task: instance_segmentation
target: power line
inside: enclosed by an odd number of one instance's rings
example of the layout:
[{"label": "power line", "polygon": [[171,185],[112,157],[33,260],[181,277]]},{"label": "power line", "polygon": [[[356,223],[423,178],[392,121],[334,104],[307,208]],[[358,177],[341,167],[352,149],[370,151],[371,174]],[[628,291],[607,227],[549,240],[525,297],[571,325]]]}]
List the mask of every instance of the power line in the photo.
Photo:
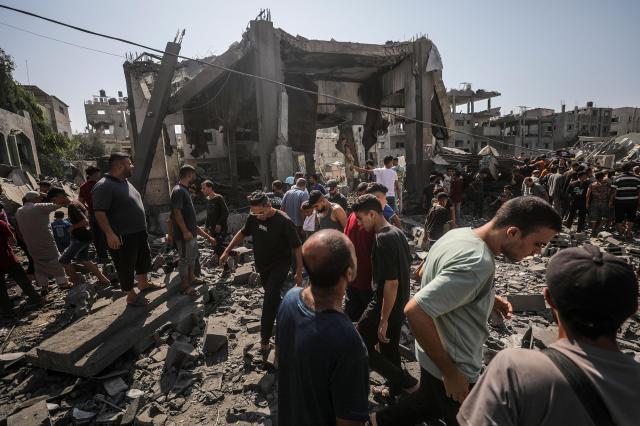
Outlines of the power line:
[{"label": "power line", "polygon": [[[208,66],[246,77],[257,79],[281,86],[282,87],[317,96],[321,96],[355,106],[362,109],[398,117],[408,122],[418,123],[446,130],[452,132],[482,139],[486,141],[508,146],[519,146],[484,136],[475,135],[471,133],[446,127],[446,126],[413,118],[407,117],[401,114],[368,106],[332,95],[305,89],[265,77],[244,72],[219,65],[188,57],[141,44],[130,40],[101,33],[80,27],[20,9],[0,4],[0,8],[6,9],[79,31],[84,33],[120,42],[138,47],[165,55],[175,56],[177,58],[185,60],[193,61],[202,65]],[[548,152],[549,150],[534,149],[521,147],[521,148],[529,151]]]}]

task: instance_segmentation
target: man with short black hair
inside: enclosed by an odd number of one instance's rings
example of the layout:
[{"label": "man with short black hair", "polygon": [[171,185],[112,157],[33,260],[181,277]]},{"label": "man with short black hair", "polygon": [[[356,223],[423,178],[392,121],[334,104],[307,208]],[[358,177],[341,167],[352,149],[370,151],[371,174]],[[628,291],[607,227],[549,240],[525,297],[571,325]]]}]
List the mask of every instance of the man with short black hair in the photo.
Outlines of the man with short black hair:
[{"label": "man with short black hair", "polygon": [[379,183],[372,182],[367,185],[366,194],[371,194],[375,196],[379,201],[381,205],[384,217],[386,220],[398,228],[402,229],[402,224],[399,217],[393,209],[388,203],[388,199],[385,194],[388,192],[387,187]]},{"label": "man with short black hair", "polygon": [[92,203],[92,192],[93,188],[100,178],[102,174],[100,168],[93,166],[89,166],[85,171],[87,179],[79,188],[79,192],[78,201],[86,207],[89,215],[89,221],[92,232],[94,245],[96,250],[96,254],[98,262],[108,262],[108,256],[106,239],[104,234],[98,225],[95,216]]},{"label": "man with short black hair", "polygon": [[309,175],[309,183],[310,185],[309,192],[312,191],[316,190],[320,191],[324,196],[327,192],[323,185],[320,183],[318,175],[314,173],[314,174]]},{"label": "man with short black hair", "polygon": [[550,167],[550,173],[547,179],[547,184],[549,196],[552,205],[558,214],[562,214],[562,199],[565,177],[559,170],[558,166],[554,165]]},{"label": "man with short black hair", "polygon": [[609,203],[609,207],[615,209],[615,221],[618,232],[625,238],[630,238],[632,234],[632,230],[640,200],[640,177],[633,174],[634,163],[626,163],[623,167],[621,175],[615,177],[611,186],[612,189]]},{"label": "man with short black hair", "polygon": [[276,209],[281,209],[282,205],[282,198],[284,197],[283,186],[283,182],[279,180],[273,180],[271,187],[272,190],[266,194],[269,198],[273,207]]},{"label": "man with short black hair", "polygon": [[284,212],[274,209],[265,193],[256,190],[248,198],[250,206],[250,213],[244,226],[234,237],[220,258],[220,263],[224,264],[234,247],[238,246],[246,237],[252,237],[256,271],[260,274],[264,295],[261,320],[261,352],[265,358],[268,354],[271,335],[278,308],[281,300],[281,291],[292,264],[292,251],[295,255],[296,268],[295,275],[295,285],[302,285],[302,261],[300,236],[291,220]]},{"label": "man with short black hair", "polygon": [[[145,306],[149,303],[142,293],[146,290],[155,290],[160,288],[147,280],[147,274],[151,268],[151,257],[147,232],[145,211],[141,196],[137,190],[127,179],[132,175],[134,166],[128,154],[119,152],[110,154],[109,161],[109,172],[97,182],[92,191],[92,203],[98,225],[105,234],[109,251],[118,275],[121,289],[127,293],[127,304],[134,307]],[[139,293],[134,290],[134,275],[137,281]]]},{"label": "man with short black hair", "polygon": [[216,240],[205,231],[197,225],[196,213],[190,192],[190,186],[196,177],[196,172],[194,167],[190,165],[183,165],[179,171],[179,181],[172,190],[170,199],[173,229],[172,237],[175,242],[179,256],[178,270],[180,277],[180,289],[183,294],[191,295],[196,294],[192,284],[199,284],[195,277],[195,267],[199,252],[197,240],[197,234],[209,241],[212,245],[216,246]]},{"label": "man with short black hair", "polygon": [[291,289],[286,295],[279,309],[276,342],[278,365],[278,422],[283,425],[335,424],[340,425],[363,425],[368,418],[369,371],[367,365],[367,352],[359,335],[342,309],[342,302],[347,284],[356,276],[357,264],[353,245],[345,236],[333,230],[324,230],[313,234],[302,247],[303,261],[310,280],[310,286],[303,289],[298,287]]},{"label": "man with short black hair", "polygon": [[[619,349],[616,338],[617,331],[628,318],[638,311],[638,282],[633,270],[625,261],[613,255],[602,253],[596,246],[586,246],[562,250],[549,261],[546,273],[547,286],[544,290],[544,296],[558,325],[558,340],[543,351],[511,348],[498,352],[460,409],[457,418],[462,425],[538,425],[542,424],[611,425],[636,425],[640,416],[637,389],[640,378],[640,365]],[[568,380],[570,378],[581,384],[580,390]],[[583,399],[579,396],[586,393],[590,397]]]},{"label": "man with short black hair", "polygon": [[201,190],[207,200],[207,208],[206,206],[207,215],[205,225],[208,233],[213,236],[216,241],[214,249],[216,255],[220,256],[224,250],[223,242],[225,242],[227,235],[229,211],[224,198],[221,194],[216,193],[214,185],[211,180],[204,180],[201,185]]},{"label": "man with short black hair", "polygon": [[389,205],[395,212],[396,208],[396,194],[399,194],[400,190],[397,173],[393,169],[393,156],[386,156],[383,160],[384,167],[371,169],[352,166],[352,169],[361,173],[368,173],[374,175],[376,178],[376,182],[387,188],[386,198]]},{"label": "man with short black hair", "polygon": [[586,171],[582,170],[577,173],[577,179],[570,183],[569,188],[569,192],[571,197],[569,214],[565,223],[565,226],[570,229],[576,216],[578,217],[577,232],[581,232],[585,229],[587,212],[586,205],[586,197],[590,184],[590,183],[587,179],[587,175]]},{"label": "man with short black hair", "polygon": [[338,204],[346,213],[348,209],[348,201],[346,197],[342,194],[340,192],[338,188],[338,182],[332,179],[327,182],[327,186],[329,194],[328,199],[331,203]]},{"label": "man with short black hair", "polygon": [[[382,208],[378,199],[371,193],[359,197],[352,207],[358,218],[358,223],[367,231],[375,233],[372,254],[373,296],[358,323],[358,330],[362,336],[369,352],[370,367],[388,380],[390,395],[396,395],[402,392],[411,392],[417,389],[417,381],[402,369],[399,347],[401,329],[404,319],[403,309],[410,295],[410,270],[411,256],[408,243],[402,231],[388,223],[382,213]],[[387,395],[386,389],[379,389],[378,393]],[[379,353],[375,348],[379,345]]]},{"label": "man with short black hair", "polygon": [[317,218],[318,230],[329,229],[334,229],[342,232],[346,226],[347,218],[346,213],[340,205],[330,202],[319,190],[314,190],[310,193],[308,202],[315,209]]},{"label": "man with short black hair", "polygon": [[401,426],[434,421],[444,418],[446,424],[456,425],[456,415],[460,405],[479,376],[483,363],[482,347],[489,335],[488,320],[492,311],[507,319],[512,312],[511,305],[504,299],[495,295],[493,279],[495,271],[495,256],[502,255],[514,261],[538,253],[562,228],[560,217],[547,202],[536,196],[514,198],[501,206],[492,220],[477,229],[459,228],[450,231],[437,241],[430,250],[425,262],[420,289],[403,309],[416,340],[416,355],[421,367],[420,389],[397,403],[372,415],[372,424]]},{"label": "man with short black hair", "polygon": [[[425,228],[425,237],[429,242],[429,247],[430,247],[449,230],[448,225],[452,223],[451,215],[449,210],[446,206],[449,198],[446,192],[442,192],[437,195],[437,201],[433,206],[427,215],[424,228]],[[447,229],[445,230],[446,225]]]}]

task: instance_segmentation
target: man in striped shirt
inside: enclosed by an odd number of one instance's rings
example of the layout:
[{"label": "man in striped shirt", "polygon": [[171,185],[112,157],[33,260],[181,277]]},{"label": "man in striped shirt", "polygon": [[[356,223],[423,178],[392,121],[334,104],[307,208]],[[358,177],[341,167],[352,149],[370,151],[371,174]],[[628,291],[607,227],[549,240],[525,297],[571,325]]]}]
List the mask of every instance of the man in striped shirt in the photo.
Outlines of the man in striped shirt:
[{"label": "man in striped shirt", "polygon": [[633,163],[628,163],[623,166],[621,175],[616,177],[611,185],[612,190],[609,205],[610,208],[615,208],[615,220],[617,229],[620,234],[626,237],[631,237],[631,232],[633,224],[636,218],[636,213],[638,209],[640,190],[640,178],[633,174]]}]

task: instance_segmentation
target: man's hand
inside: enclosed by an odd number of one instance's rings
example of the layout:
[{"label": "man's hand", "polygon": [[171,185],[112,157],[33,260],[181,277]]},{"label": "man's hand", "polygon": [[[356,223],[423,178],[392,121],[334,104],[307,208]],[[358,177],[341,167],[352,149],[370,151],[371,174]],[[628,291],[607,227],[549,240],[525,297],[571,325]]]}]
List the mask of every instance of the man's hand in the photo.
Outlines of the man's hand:
[{"label": "man's hand", "polygon": [[464,373],[459,368],[455,367],[452,371],[447,374],[443,374],[443,379],[446,395],[450,398],[460,403],[462,403],[469,393],[469,384],[468,379]]},{"label": "man's hand", "polygon": [[215,238],[213,237],[209,237],[208,239],[212,246],[216,246],[217,242]]},{"label": "man's hand", "polygon": [[301,287],[303,282],[302,272],[298,271],[295,273],[294,280],[295,284],[297,287]]},{"label": "man's hand", "polygon": [[193,239],[194,238],[193,235],[190,231],[187,231],[187,232],[183,234],[183,238],[185,241],[189,241]]},{"label": "man's hand", "polygon": [[173,239],[172,235],[167,234],[166,238],[166,242],[167,246],[171,247],[173,244]]},{"label": "man's hand", "polygon": [[493,311],[504,320],[505,319],[510,319],[513,312],[512,304],[504,298],[500,296],[495,296],[495,301],[493,307]]},{"label": "man's hand", "polygon": [[220,233],[222,228],[221,229],[221,225],[216,225],[214,229],[215,234],[216,233]]},{"label": "man's hand", "polygon": [[378,331],[378,340],[382,343],[389,343],[390,339],[387,336],[388,321],[384,320],[380,320]]},{"label": "man's hand", "polygon": [[228,251],[225,250],[221,256],[219,258],[219,266],[223,266],[226,263],[229,256],[229,255]]},{"label": "man's hand", "polygon": [[121,246],[122,244],[120,238],[114,233],[106,234],[108,247],[113,250],[118,250]]}]

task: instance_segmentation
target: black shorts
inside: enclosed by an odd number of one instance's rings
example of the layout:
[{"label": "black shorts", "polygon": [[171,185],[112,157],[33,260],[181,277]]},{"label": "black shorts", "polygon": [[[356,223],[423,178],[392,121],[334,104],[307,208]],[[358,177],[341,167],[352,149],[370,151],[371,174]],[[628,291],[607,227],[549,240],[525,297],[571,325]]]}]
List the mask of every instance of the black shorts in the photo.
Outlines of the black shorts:
[{"label": "black shorts", "polygon": [[618,223],[625,222],[623,221],[635,222],[636,218],[636,213],[638,209],[638,200],[625,200],[623,201],[616,201],[614,206],[615,208],[615,222]]}]

